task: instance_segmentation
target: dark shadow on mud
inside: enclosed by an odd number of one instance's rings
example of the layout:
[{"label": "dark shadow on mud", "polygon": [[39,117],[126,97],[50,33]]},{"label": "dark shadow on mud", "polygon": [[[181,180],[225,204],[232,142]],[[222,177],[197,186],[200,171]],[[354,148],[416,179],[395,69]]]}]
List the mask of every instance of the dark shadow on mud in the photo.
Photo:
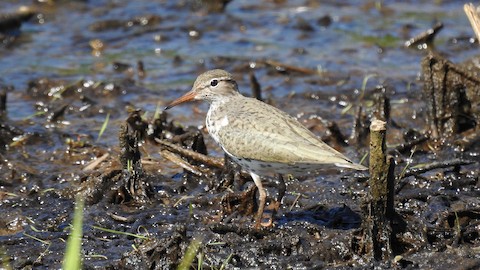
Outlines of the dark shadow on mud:
[{"label": "dark shadow on mud", "polygon": [[278,225],[281,226],[293,222],[307,222],[311,224],[322,226],[332,229],[340,229],[347,230],[360,228],[362,221],[361,215],[351,210],[348,206],[334,207],[329,209],[324,206],[319,205],[303,210],[290,212],[286,213],[278,219]]}]

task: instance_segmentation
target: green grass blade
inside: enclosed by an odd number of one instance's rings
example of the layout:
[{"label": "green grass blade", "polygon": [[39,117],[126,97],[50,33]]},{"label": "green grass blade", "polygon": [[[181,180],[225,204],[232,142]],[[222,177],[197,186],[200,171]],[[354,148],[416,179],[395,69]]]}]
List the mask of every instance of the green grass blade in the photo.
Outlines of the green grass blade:
[{"label": "green grass blade", "polygon": [[233,253],[230,253],[230,254],[227,258],[222,264],[220,268],[220,270],[222,270],[226,269],[227,266],[231,259],[233,255]]},{"label": "green grass blade", "polygon": [[97,142],[98,142],[106,129],[108,125],[110,115],[111,114],[107,113],[105,120],[103,123],[98,135]]},{"label": "green grass blade", "polygon": [[202,241],[197,239],[193,239],[189,245],[184,256],[184,257],[180,263],[177,268],[177,270],[186,270],[190,269],[190,267],[195,257],[202,242]]},{"label": "green grass blade", "polygon": [[91,227],[95,229],[96,229],[107,232],[115,234],[124,235],[134,237],[136,238],[148,240],[149,238],[149,237],[139,234],[135,234],[127,232],[124,232],[116,230],[105,228],[93,225]]},{"label": "green grass blade", "polygon": [[83,212],[84,202],[82,198],[78,197],[76,201],[76,206],[74,212],[73,225],[70,236],[68,237],[65,256],[64,255],[63,267],[61,267],[65,270],[76,270],[81,269],[82,265],[81,258],[81,252],[82,240]]},{"label": "green grass blade", "polygon": [[0,247],[0,269],[11,270],[12,270],[12,268],[10,264],[10,258],[6,252],[3,247]]}]

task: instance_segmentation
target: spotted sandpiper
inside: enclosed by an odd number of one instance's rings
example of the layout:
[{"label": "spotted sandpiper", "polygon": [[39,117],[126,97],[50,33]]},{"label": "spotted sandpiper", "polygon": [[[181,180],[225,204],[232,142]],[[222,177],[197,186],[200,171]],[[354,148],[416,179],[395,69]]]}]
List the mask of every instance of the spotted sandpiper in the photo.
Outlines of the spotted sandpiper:
[{"label": "spotted sandpiper", "polygon": [[259,175],[266,176],[273,172],[279,174],[290,174],[297,176],[320,170],[328,165],[359,170],[366,170],[367,168],[352,161],[325,143],[295,119],[286,113],[257,99],[246,97],[239,93],[238,86],[231,74],[224,70],[214,69],[201,74],[194,83],[192,90],[170,103],[165,109],[168,109],[182,103],[194,100],[207,100],[210,104],[206,119],[206,125],[210,135],[232,159],[244,169],[249,172],[259,192],[259,205],[255,220],[256,228],[260,225],[265,205],[266,195]]}]

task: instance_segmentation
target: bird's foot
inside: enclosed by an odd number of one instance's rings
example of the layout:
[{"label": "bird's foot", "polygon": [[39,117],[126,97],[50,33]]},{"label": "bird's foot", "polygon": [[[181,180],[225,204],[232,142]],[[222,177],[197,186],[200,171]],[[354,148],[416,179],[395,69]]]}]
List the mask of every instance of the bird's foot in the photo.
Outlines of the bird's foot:
[{"label": "bird's foot", "polygon": [[278,211],[280,207],[280,202],[278,201],[273,201],[267,208],[267,210],[273,211],[272,212],[274,216]]},{"label": "bird's foot", "polygon": [[280,207],[280,202],[276,201],[274,201],[265,208],[263,213],[261,215],[257,216],[256,221],[255,228],[259,229],[262,227],[273,227],[274,223],[274,218]]},{"label": "bird's foot", "polygon": [[269,213],[264,213],[261,218],[256,220],[255,223],[255,229],[258,229],[272,227],[273,225],[273,216],[270,216]]}]

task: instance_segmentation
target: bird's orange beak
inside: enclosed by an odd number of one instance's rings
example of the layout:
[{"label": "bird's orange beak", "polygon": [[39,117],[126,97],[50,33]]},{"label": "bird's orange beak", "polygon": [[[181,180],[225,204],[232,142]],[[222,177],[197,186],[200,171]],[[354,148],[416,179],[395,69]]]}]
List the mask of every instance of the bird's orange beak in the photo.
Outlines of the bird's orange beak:
[{"label": "bird's orange beak", "polygon": [[196,93],[192,90],[182,96],[176,99],[167,105],[164,110],[167,110],[173,107],[182,103],[194,100]]}]

